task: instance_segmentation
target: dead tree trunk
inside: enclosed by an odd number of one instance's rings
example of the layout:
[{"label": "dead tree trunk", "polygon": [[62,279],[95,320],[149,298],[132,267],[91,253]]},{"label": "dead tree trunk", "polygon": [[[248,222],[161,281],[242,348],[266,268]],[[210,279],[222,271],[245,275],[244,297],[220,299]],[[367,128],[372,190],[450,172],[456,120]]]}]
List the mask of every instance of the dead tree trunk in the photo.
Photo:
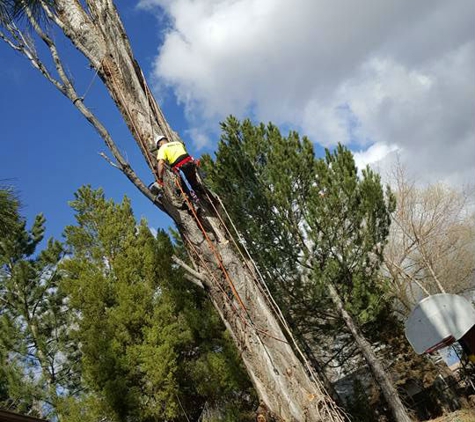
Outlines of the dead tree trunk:
[{"label": "dead tree trunk", "polygon": [[[54,43],[36,22],[30,12],[29,18],[35,31],[48,47],[56,69],[58,80],[51,76],[37,56],[35,50],[21,40],[21,33],[9,41],[1,34],[4,40],[29,59],[31,63],[71,101],[102,136],[115,159],[114,165],[124,172],[129,179],[162,210],[174,220],[196,265],[189,273],[207,290],[210,298],[233,337],[255,387],[261,399],[273,415],[284,421],[343,421],[343,417],[318,380],[312,377],[299,359],[286,338],[264,291],[256,281],[255,274],[231,243],[217,216],[209,211],[197,219],[176,195],[172,177],[169,173],[164,196],[159,202],[153,198],[118,150],[107,131],[90,111],[77,94],[72,81],[65,72]],[[156,165],[149,151],[155,134],[164,134],[171,138],[178,139],[165,120],[151,93],[135,59],[123,26],[112,0],[86,0],[84,6],[77,0],[56,0],[54,10],[42,3],[48,18],[56,24],[88,60],[103,82],[121,113],[152,171]],[[9,27],[10,33],[18,30],[14,27]]]}]

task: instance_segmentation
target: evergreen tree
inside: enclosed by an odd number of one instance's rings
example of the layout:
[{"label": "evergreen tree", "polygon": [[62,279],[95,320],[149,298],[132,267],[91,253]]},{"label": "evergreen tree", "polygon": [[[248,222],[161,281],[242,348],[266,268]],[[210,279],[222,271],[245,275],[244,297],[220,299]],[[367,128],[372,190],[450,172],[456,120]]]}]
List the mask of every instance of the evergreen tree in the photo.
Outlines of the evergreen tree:
[{"label": "evergreen tree", "polygon": [[120,205],[106,200],[102,192],[85,187],[79,190],[72,205],[76,212],[77,224],[65,229],[69,255],[64,259],[63,245],[51,239],[43,251],[37,251],[44,236],[44,216],[38,215],[30,231],[18,213],[18,202],[12,205],[15,216],[8,228],[8,236],[0,240],[0,407],[35,416],[74,422],[84,422],[133,420],[140,421],[183,420],[187,416],[196,420],[204,409],[211,409],[222,418],[232,415],[240,420],[246,420],[249,409],[255,405],[255,398],[248,379],[239,362],[239,358],[219,318],[202,292],[183,280],[182,271],[172,265],[171,256],[177,251],[166,234],[160,231],[154,238],[144,221],[137,225],[127,198]]},{"label": "evergreen tree", "polygon": [[17,223],[19,209],[19,202],[15,194],[11,188],[2,187],[0,190],[0,238],[3,238],[8,235],[13,226]]},{"label": "evergreen tree", "polygon": [[[392,194],[383,190],[379,176],[367,168],[359,176],[351,152],[341,145],[332,153],[327,150],[324,158],[315,159],[311,142],[306,139],[301,140],[295,132],[284,138],[273,124],[254,126],[248,119],[241,123],[231,116],[222,126],[223,134],[214,161],[208,155],[203,161],[214,189],[223,196],[230,212],[245,240],[263,268],[270,268],[270,274],[281,299],[287,296],[286,307],[288,313],[302,328],[314,325],[317,309],[335,316],[324,299],[329,298],[338,319],[342,320],[370,366],[388,402],[392,402],[394,416],[402,421],[408,419],[392,385],[357,325],[379,320],[382,312],[387,312],[387,304],[382,299],[384,291],[379,274],[382,258],[382,251],[388,234],[391,210],[395,207]],[[251,201],[259,197],[259,207]]]},{"label": "evergreen tree", "polygon": [[347,309],[360,324],[377,319],[388,303],[383,300],[384,288],[380,274],[383,257],[382,253],[389,232],[390,220],[390,213],[394,208],[394,198],[389,191],[385,194],[381,184],[380,177],[369,168],[364,169],[359,177],[351,152],[340,144],[332,154],[327,150],[324,159],[316,160],[316,192],[308,198],[307,209],[308,234],[314,245],[313,250],[314,254],[312,267],[316,280],[324,285],[331,283],[335,285]]},{"label": "evergreen tree", "polygon": [[[346,304],[362,322],[374,321],[386,304],[381,301],[381,280],[378,273],[381,262],[381,255],[390,222],[389,211],[393,206],[392,195],[384,195],[378,175],[367,168],[359,178],[351,153],[340,145],[333,154],[327,151],[325,158],[316,160],[311,142],[306,138],[300,139],[298,133],[292,132],[285,139],[274,125],[254,125],[248,119],[241,122],[231,116],[222,125],[223,132],[215,160],[208,156],[203,157],[204,168],[208,176],[207,180],[222,198],[252,255],[267,273],[269,283],[294,320],[305,332],[311,320],[317,328],[320,324],[328,328],[328,306],[325,285],[331,282],[337,284]],[[318,312],[322,310],[322,319],[318,319]]]},{"label": "evergreen tree", "polygon": [[10,205],[9,224],[5,234],[0,240],[0,376],[2,382],[2,391],[3,407],[26,413],[42,416],[56,415],[55,409],[63,396],[75,392],[79,382],[74,369],[76,363],[73,344],[68,334],[69,318],[64,305],[65,297],[59,286],[60,278],[58,264],[64,254],[60,243],[50,239],[42,252],[37,252],[38,247],[44,236],[44,218],[41,214],[36,217],[31,229],[26,229],[26,223],[18,212],[18,201],[9,197]]},{"label": "evergreen tree", "polygon": [[[184,414],[197,420],[206,402],[212,406],[230,407],[241,394],[248,394],[249,383],[239,366],[236,354],[223,334],[224,328],[201,292],[182,279],[182,270],[173,267],[171,259],[174,249],[168,236],[160,231],[154,239],[144,220],[137,225],[127,198],[120,204],[105,199],[102,191],[83,186],[76,194],[71,206],[76,212],[77,225],[66,227],[65,234],[71,257],[61,265],[67,275],[64,284],[70,299],[70,305],[77,315],[77,342],[81,345],[83,374],[91,393],[103,399],[103,411],[111,415],[112,420],[160,421],[184,419]],[[76,411],[71,405],[72,414]]]}]

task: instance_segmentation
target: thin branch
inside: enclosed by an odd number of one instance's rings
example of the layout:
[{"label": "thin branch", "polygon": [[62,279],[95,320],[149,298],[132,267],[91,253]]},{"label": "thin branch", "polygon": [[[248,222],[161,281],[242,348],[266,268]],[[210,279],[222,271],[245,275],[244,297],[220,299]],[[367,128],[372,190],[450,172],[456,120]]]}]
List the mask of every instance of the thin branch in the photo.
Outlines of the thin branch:
[{"label": "thin branch", "polygon": [[0,296],[0,301],[2,302],[9,307],[9,308],[14,309],[14,305],[9,301]]},{"label": "thin branch", "polygon": [[[10,47],[16,51],[22,54],[29,60],[33,67],[40,71],[41,74],[48,80],[59,90],[64,94],[64,86],[57,80],[52,76],[44,65],[40,60],[28,46],[24,43],[20,41],[17,45],[11,40],[2,32],[0,30],[0,38],[4,40]],[[8,28],[12,36],[15,28],[11,27],[13,28]]]},{"label": "thin branch", "polygon": [[435,272],[432,264],[429,260],[425,252],[427,251],[423,250],[420,250],[422,259],[424,263],[425,264],[439,289],[441,293],[446,293],[446,292]]},{"label": "thin branch", "polygon": [[56,47],[55,43],[45,34],[32,15],[31,10],[27,9],[27,15],[34,29],[49,49],[59,76],[64,85],[62,85],[51,77],[44,66],[38,58],[34,58],[28,51],[23,51],[37,69],[60,90],[61,93],[66,96],[81,113],[93,126],[104,141],[117,162],[115,166],[124,173],[129,180],[150,200],[159,208],[163,211],[165,211],[162,203],[153,196],[145,185],[139,178],[120,152],[108,131],[92,112],[85,106],[75,89],[73,84],[67,75]]},{"label": "thin branch", "polygon": [[107,161],[111,166],[116,168],[120,170],[120,167],[109,158],[104,152],[100,152],[99,155]]},{"label": "thin branch", "polygon": [[400,273],[405,277],[406,277],[412,281],[425,293],[429,296],[430,294],[429,292],[417,279],[413,277],[408,273],[401,267],[387,256],[385,258],[386,262],[390,263],[392,265],[397,268]]},{"label": "thin branch", "polygon": [[33,15],[32,11],[29,7],[25,7],[25,11],[32,26],[35,31],[42,40],[47,46],[50,51],[51,56],[58,74],[66,89],[66,94],[70,89],[75,90],[71,81],[67,76],[55,44],[51,38],[43,31]]},{"label": "thin branch", "polygon": [[22,48],[18,45],[17,45],[13,42],[1,31],[0,32],[0,38],[4,40],[11,48],[19,52],[23,52]]},{"label": "thin branch", "polygon": [[58,17],[50,8],[50,7],[41,0],[40,3],[47,17],[57,25],[60,29],[64,31],[65,27],[63,23]]}]

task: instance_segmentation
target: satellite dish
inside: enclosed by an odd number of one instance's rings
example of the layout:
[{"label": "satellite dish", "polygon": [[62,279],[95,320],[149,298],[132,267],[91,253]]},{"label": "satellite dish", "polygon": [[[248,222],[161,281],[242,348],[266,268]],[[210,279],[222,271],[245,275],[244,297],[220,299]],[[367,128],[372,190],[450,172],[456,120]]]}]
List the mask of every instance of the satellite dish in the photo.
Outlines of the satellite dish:
[{"label": "satellite dish", "polygon": [[463,337],[475,324],[475,308],[464,298],[460,296],[451,294],[435,294],[421,300],[411,313],[405,324],[405,335],[413,348],[417,354],[431,353],[449,345]]}]

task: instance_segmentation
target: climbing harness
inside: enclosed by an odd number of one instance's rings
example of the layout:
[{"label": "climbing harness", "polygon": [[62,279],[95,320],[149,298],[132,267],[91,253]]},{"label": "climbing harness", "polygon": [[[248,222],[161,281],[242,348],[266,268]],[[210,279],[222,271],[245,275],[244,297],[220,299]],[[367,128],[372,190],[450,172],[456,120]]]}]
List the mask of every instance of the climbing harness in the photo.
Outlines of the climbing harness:
[{"label": "climbing harness", "polygon": [[182,180],[185,184],[193,202],[198,203],[199,199],[197,195],[182,168],[183,166],[187,164],[195,161],[193,157],[188,155],[187,157],[181,160],[177,163],[171,166],[172,171]]},{"label": "climbing harness", "polygon": [[178,170],[187,163],[194,162],[194,158],[192,156],[188,155],[188,156],[175,163],[171,165],[173,171],[177,171]]}]

